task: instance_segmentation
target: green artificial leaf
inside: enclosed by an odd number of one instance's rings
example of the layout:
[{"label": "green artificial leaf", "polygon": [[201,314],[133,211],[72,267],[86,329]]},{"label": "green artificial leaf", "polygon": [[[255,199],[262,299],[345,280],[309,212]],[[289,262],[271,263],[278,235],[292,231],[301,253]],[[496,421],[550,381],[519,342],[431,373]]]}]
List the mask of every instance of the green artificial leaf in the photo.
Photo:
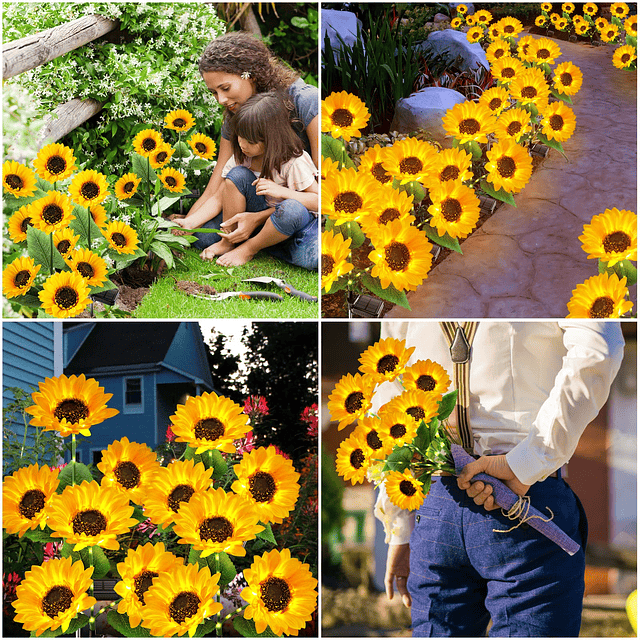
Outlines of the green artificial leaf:
[{"label": "green artificial leaf", "polygon": [[[24,307],[31,309],[38,309],[41,303],[39,297],[34,294],[28,293],[21,296],[17,296],[10,299],[11,304],[18,304]],[[30,291],[34,290],[32,288]]]},{"label": "green artificial leaf", "polygon": [[89,233],[91,242],[97,238],[100,239],[104,238],[104,237],[100,229],[93,220],[88,209],[79,206],[75,206],[73,212],[75,219],[70,222],[69,227],[76,232],[80,236],[81,240],[84,244],[89,245]]},{"label": "green artificial leaf", "polygon": [[35,542],[45,543],[52,542],[56,542],[60,539],[52,538],[50,534],[50,529],[43,530],[38,528],[34,530],[28,530],[25,532],[23,537]]},{"label": "green artificial leaf", "polygon": [[635,47],[637,47],[637,38],[636,36],[632,36],[627,34],[626,37],[626,44]]},{"label": "green artificial leaf", "polygon": [[456,405],[457,398],[458,394],[458,390],[453,390],[444,395],[439,402],[439,406],[438,419],[442,421],[446,420],[452,412]]},{"label": "green artificial leaf", "polygon": [[427,495],[429,492],[432,480],[431,472],[424,472],[418,479],[423,485],[422,489],[424,494]]},{"label": "green artificial leaf", "polygon": [[567,161],[568,163],[568,159],[564,152],[563,148],[560,142],[552,139],[548,138],[539,132],[538,137],[543,144],[560,152]]},{"label": "green artificial leaf", "polygon": [[151,242],[150,249],[153,253],[165,261],[169,269],[172,269],[174,265],[174,260],[173,255],[170,249],[164,244],[161,242],[155,241]]},{"label": "green artificial leaf", "polygon": [[366,238],[358,223],[354,221],[349,221],[333,228],[334,234],[339,233],[346,239],[351,237],[351,249],[357,248],[363,245]]},{"label": "green artificial leaf", "polygon": [[107,615],[107,622],[118,632],[124,637],[151,637],[149,630],[139,625],[133,629],[130,625],[128,616],[125,614],[121,614],[114,610],[110,610]]},{"label": "green artificial leaf", "polygon": [[236,576],[238,572],[235,566],[227,553],[222,552],[217,554],[218,555],[218,568],[216,568],[215,556],[216,554],[213,554],[207,558],[208,564],[212,574],[220,572],[220,578],[218,583],[221,589],[232,581]]},{"label": "green artificial leaf", "polygon": [[228,467],[220,451],[216,450],[209,450],[211,451],[201,453],[201,459],[206,468],[210,468],[213,469],[213,478],[218,479],[224,476],[228,471]]},{"label": "green artificial leaf", "polygon": [[212,634],[216,628],[216,625],[220,623],[217,615],[204,622],[198,625],[195,632],[193,637],[204,637],[205,635]]},{"label": "green artificial leaf", "polygon": [[244,637],[279,637],[272,632],[270,627],[268,625],[264,632],[260,633],[256,631],[254,620],[247,620],[239,614],[233,620],[233,624],[236,631]]},{"label": "green artificial leaf", "polygon": [[348,154],[343,140],[334,138],[330,135],[322,134],[321,139],[322,150],[321,153],[323,158],[328,158],[339,163],[339,169],[348,168],[355,168],[355,164]]},{"label": "green artificial leaf", "polygon": [[466,143],[461,144],[467,153],[471,153],[473,161],[477,161],[482,158],[482,151],[478,142],[474,140]]},{"label": "green artificial leaf", "polygon": [[260,523],[266,528],[261,532],[256,534],[257,537],[267,541],[276,546],[277,542],[275,538],[270,523]]},{"label": "green artificial leaf", "polygon": [[[76,631],[77,631],[85,626],[89,623],[89,617],[84,614],[78,614],[70,623],[66,631],[63,631],[62,626],[59,627],[55,630],[48,630],[36,637],[57,637],[63,635],[75,635]],[[35,637],[35,630],[30,635]]]},{"label": "green artificial leaf", "polygon": [[63,489],[72,484],[73,479],[75,476],[75,484],[78,485],[85,481],[92,482],[93,478],[89,469],[86,465],[78,462],[69,462],[60,472],[58,476],[59,483],[57,493],[61,493]]},{"label": "green artificial leaf", "polygon": [[390,470],[402,472],[409,467],[413,457],[413,452],[407,447],[395,447],[391,454],[387,458],[386,464]]},{"label": "green artificial leaf", "polygon": [[443,247],[457,252],[463,254],[458,240],[454,238],[448,233],[446,233],[442,236],[439,235],[437,229],[426,223],[422,229],[426,236],[433,242]]},{"label": "green artificial leaf", "polygon": [[417,430],[416,435],[413,442],[414,445],[419,451],[424,453],[428,447],[430,443],[430,430],[426,423],[422,420]]},{"label": "green artificial leaf", "polygon": [[429,447],[437,435],[440,422],[438,416],[436,416],[429,422]]},{"label": "green artificial leaf", "polygon": [[65,269],[66,265],[60,254],[53,245],[52,236],[30,225],[27,229],[27,250],[29,255],[37,265],[41,265],[48,274],[53,274],[56,268],[61,269]]},{"label": "green artificial leaf", "polygon": [[212,160],[203,159],[203,158],[194,157],[187,165],[189,169],[196,170],[203,170],[208,168],[212,165]]},{"label": "green artificial leaf", "polygon": [[189,553],[188,559],[188,563],[191,564],[198,565],[200,569],[206,567],[208,567],[208,563],[207,558],[201,558],[201,552],[191,547]]},{"label": "green artificial leaf", "polygon": [[105,553],[101,547],[94,545],[91,549],[87,548],[81,550],[80,555],[86,568],[92,566],[94,567],[94,571],[92,575],[92,579],[101,579],[105,577],[110,570],[110,563]]},{"label": "green artificial leaf", "polygon": [[188,460],[194,459],[197,450],[189,445],[185,448],[184,457],[187,461]]},{"label": "green artificial leaf", "polygon": [[617,263],[611,267],[606,267],[606,262],[599,259],[598,263],[599,267],[599,273],[603,273],[605,272],[610,274],[615,273],[620,279],[627,278],[626,286],[631,287],[637,283],[637,268],[628,260],[624,260]]},{"label": "green artificial leaf", "polygon": [[108,280],[100,286],[92,287],[90,290],[90,295],[92,295],[110,290],[118,288],[112,281]]},{"label": "green artificial leaf", "polygon": [[397,179],[394,179],[393,187],[398,190],[406,192],[409,195],[413,196],[414,200],[414,203],[419,203],[425,198],[427,194],[425,189],[419,182],[415,181],[410,182],[405,184],[401,184]]},{"label": "green artificial leaf", "polygon": [[363,285],[373,293],[384,300],[403,307],[403,308],[410,309],[410,307],[404,291],[398,291],[391,283],[386,289],[382,288],[379,278],[372,277],[369,273],[365,273],[362,278]]},{"label": "green artificial leaf", "polygon": [[557,90],[551,88],[550,92],[555,98],[563,101],[568,104],[573,104],[573,103],[570,96],[566,94],[558,92]]},{"label": "green artificial leaf", "polygon": [[44,196],[48,191],[53,190],[53,184],[38,176],[36,180],[36,185],[37,189],[41,191]]},{"label": "green artificial leaf", "polygon": [[341,276],[334,281],[331,286],[329,290],[324,292],[324,295],[330,295],[342,290],[348,289],[349,275],[348,273],[347,275]]},{"label": "green artificial leaf", "polygon": [[145,185],[145,190],[150,181],[154,185],[158,179],[156,173],[151,167],[148,158],[142,156],[136,153],[132,153],[132,164],[133,172],[142,180]]},{"label": "green artificial leaf", "polygon": [[492,187],[486,180],[481,180],[480,185],[482,191],[496,199],[516,207],[515,201],[513,195],[513,194],[507,192],[503,189],[497,190]]},{"label": "green artificial leaf", "polygon": [[143,509],[139,506],[136,505],[132,514],[131,517],[136,519],[139,522],[143,522],[147,520],[147,516],[144,515]]},{"label": "green artificial leaf", "polygon": [[173,157],[178,158],[186,158],[190,156],[191,152],[188,146],[184,141],[179,141],[175,146],[175,152]]},{"label": "green artificial leaf", "polygon": [[538,116],[539,114],[538,110],[535,104],[531,103],[528,104],[520,105],[523,109],[527,111],[534,117]]}]

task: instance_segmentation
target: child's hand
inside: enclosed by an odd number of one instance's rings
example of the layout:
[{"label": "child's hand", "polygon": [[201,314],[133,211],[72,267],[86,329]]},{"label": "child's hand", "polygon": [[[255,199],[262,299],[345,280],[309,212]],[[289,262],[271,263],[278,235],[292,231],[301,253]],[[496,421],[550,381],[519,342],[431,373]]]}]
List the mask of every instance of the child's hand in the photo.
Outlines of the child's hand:
[{"label": "child's hand", "polygon": [[265,178],[259,178],[252,183],[256,188],[256,195],[269,196],[276,198],[286,198],[289,192],[289,190],[285,187]]}]

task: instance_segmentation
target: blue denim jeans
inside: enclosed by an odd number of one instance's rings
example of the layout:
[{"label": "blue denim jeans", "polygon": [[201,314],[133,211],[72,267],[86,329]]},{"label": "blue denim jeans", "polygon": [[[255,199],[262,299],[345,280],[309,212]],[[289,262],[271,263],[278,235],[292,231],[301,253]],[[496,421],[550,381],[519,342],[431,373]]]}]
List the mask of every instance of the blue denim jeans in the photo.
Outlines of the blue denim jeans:
[{"label": "blue denim jeans", "polygon": [[414,637],[483,637],[491,619],[490,637],[577,637],[580,629],[584,581],[587,523],[581,503],[563,479],[553,478],[535,484],[530,488],[531,503],[545,515],[550,507],[554,515],[553,521],[582,546],[573,557],[526,524],[506,533],[495,532],[494,528],[505,531],[516,524],[503,516],[500,510],[487,512],[459,489],[455,477],[435,477],[429,493],[415,516],[416,524],[410,542],[410,572],[408,588],[412,598],[412,627]]},{"label": "blue denim jeans", "polygon": [[[277,204],[270,219],[277,231],[289,237],[284,241],[263,250],[279,259],[302,267],[309,270],[316,270],[318,263],[318,218],[311,213],[300,203],[290,198]],[[245,210],[251,212],[262,211],[269,208],[265,197],[257,195],[255,188],[252,184],[257,178],[247,167],[236,166],[227,174],[226,179],[231,181],[246,200]],[[219,234],[196,234],[198,241],[191,245],[202,250],[221,239]],[[206,223],[202,227],[219,229],[223,216],[220,215]],[[259,232],[259,227],[253,235]]]}]

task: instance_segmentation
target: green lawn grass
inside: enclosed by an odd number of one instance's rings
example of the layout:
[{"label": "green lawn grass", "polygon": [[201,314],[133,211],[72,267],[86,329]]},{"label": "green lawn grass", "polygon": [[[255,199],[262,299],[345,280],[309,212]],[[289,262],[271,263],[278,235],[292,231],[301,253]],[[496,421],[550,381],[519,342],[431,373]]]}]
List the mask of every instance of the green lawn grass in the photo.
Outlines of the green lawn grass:
[{"label": "green lawn grass", "polygon": [[[273,318],[278,319],[319,317],[319,305],[287,294],[274,284],[244,283],[244,279],[263,276],[280,278],[297,289],[314,296],[319,296],[318,273],[285,263],[266,254],[261,253],[248,263],[239,267],[220,267],[214,262],[203,261],[196,250],[188,249],[184,258],[184,266],[164,271],[161,278],[155,283],[134,312],[134,317],[141,318]],[[186,280],[213,287],[219,292],[236,291],[269,291],[283,296],[283,301],[259,300],[244,300],[232,297],[221,301],[204,300],[187,294],[175,288],[176,280]]]}]

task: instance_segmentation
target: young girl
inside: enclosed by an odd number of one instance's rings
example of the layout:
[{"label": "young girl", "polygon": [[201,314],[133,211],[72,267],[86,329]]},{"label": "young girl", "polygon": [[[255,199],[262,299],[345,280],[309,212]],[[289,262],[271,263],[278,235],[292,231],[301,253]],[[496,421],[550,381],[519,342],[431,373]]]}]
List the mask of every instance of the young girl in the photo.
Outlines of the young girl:
[{"label": "young girl", "polygon": [[217,256],[219,264],[230,266],[247,263],[261,248],[285,261],[310,269],[317,269],[318,189],[316,168],[310,156],[304,151],[302,142],[291,127],[290,114],[283,95],[275,92],[254,95],[238,108],[230,122],[233,130],[233,154],[222,170],[224,184],[222,197],[223,215],[222,230],[229,232],[200,254],[203,259],[212,259]]}]

